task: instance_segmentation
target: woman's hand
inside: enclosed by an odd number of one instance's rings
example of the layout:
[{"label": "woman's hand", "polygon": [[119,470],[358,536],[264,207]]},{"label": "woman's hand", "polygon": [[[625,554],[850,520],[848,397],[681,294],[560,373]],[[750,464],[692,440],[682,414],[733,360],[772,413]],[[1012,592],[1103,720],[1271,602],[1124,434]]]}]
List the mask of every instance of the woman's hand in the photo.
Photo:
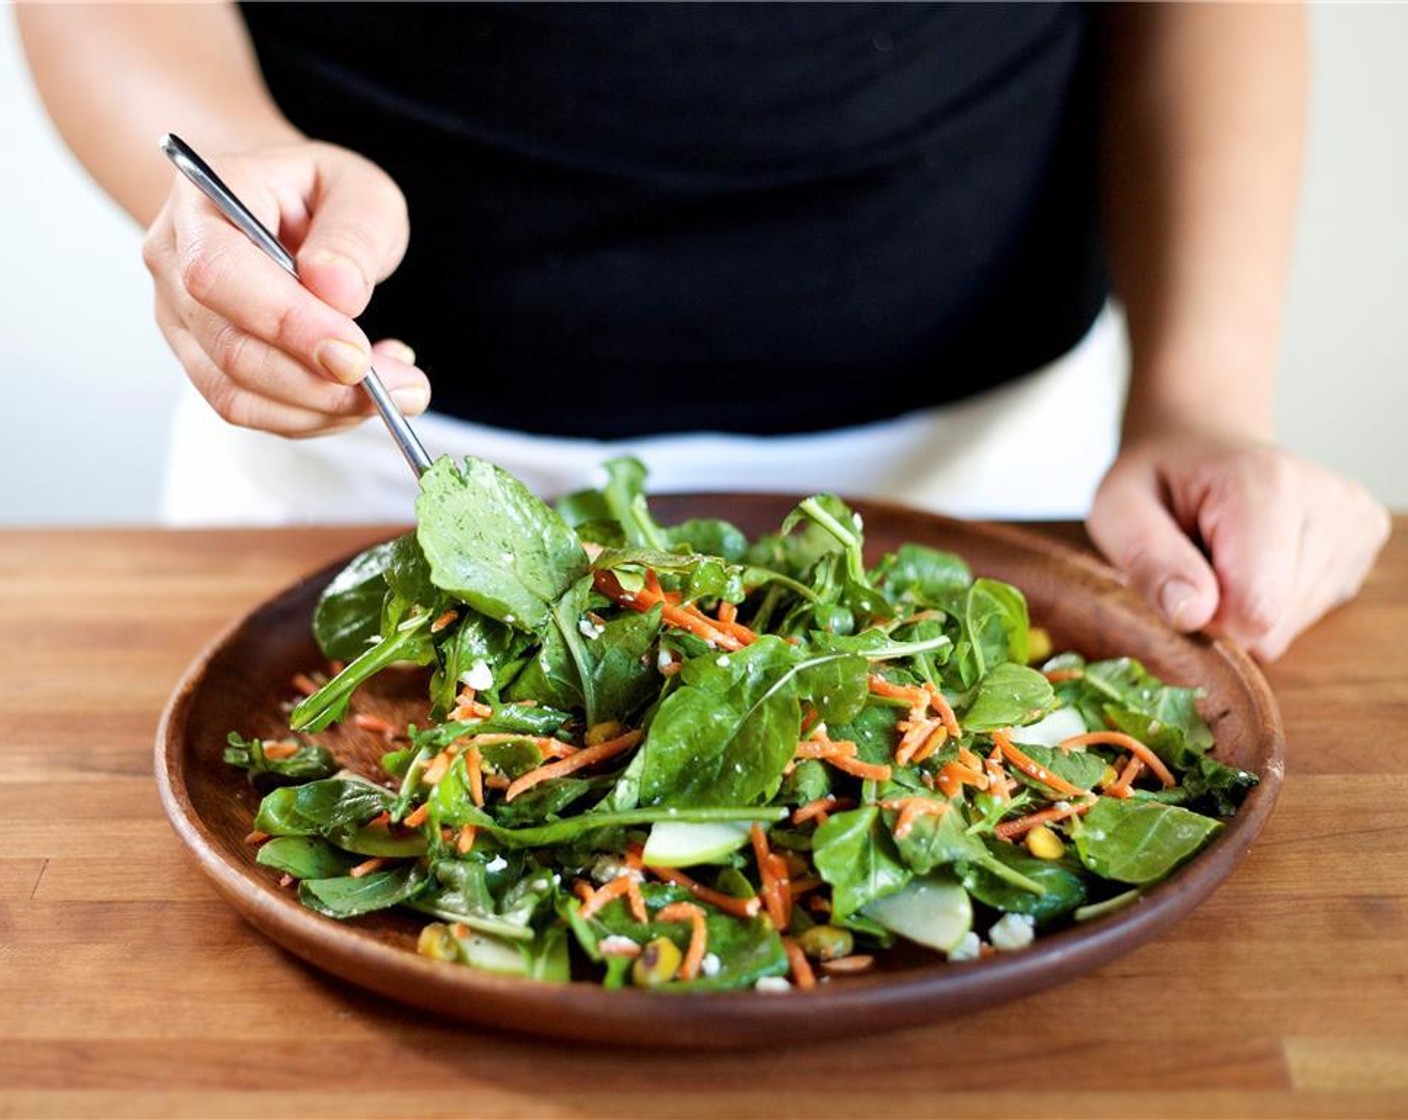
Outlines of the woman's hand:
[{"label": "woman's hand", "polygon": [[391,273],[404,255],[409,233],[405,201],[393,181],[373,163],[345,149],[315,142],[297,142],[212,160],[221,177],[295,256],[302,283],[287,274],[241,233],[193,186],[176,173],[169,197],[147,234],[142,255],[155,281],[157,323],[197,388],[223,418],[234,424],[295,437],[316,435],[355,425],[368,415],[371,403],[356,384],[366,375],[374,348],[378,373],[402,412],[414,415],[426,410],[430,385],[405,344],[390,339],[373,346],[353,319],[365,309],[375,284]]},{"label": "woman's hand", "polygon": [[1268,445],[1221,434],[1183,433],[1149,437],[1126,445],[1098,490],[1087,524],[1092,539],[1139,591],[1179,630],[1209,629],[1241,644],[1262,662],[1278,658],[1298,634],[1357,592],[1389,534],[1387,511],[1362,486],[1325,468]]}]

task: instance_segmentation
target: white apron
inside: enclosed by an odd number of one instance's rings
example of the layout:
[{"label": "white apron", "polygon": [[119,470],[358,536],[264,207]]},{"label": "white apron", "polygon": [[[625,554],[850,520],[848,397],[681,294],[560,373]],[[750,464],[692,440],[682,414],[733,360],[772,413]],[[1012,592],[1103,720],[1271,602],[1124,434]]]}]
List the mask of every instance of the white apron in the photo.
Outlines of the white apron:
[{"label": "white apron", "polygon": [[[504,467],[548,499],[602,482],[602,462],[627,453],[646,462],[650,492],[715,491],[836,492],[845,496],[886,498],[954,516],[1000,518],[1076,518],[1085,516],[1100,478],[1114,457],[1124,393],[1124,339],[1118,315],[1108,306],[1074,350],[1027,376],[969,399],[872,424],[808,435],[766,436],[696,433],[606,441],[526,435],[429,413],[412,422],[431,457],[475,455]],[[417,486],[399,451],[375,416],[356,429],[323,438],[292,440],[229,426],[190,388],[179,403],[167,465],[162,519],[175,526],[411,522]]]}]

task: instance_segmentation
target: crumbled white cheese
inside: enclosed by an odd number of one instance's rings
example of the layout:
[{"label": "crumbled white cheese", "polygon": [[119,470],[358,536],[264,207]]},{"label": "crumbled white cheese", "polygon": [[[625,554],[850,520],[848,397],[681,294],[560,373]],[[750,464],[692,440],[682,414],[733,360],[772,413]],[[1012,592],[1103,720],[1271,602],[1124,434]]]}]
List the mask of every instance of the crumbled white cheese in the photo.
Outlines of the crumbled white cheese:
[{"label": "crumbled white cheese", "polygon": [[485,871],[491,873],[500,871],[504,869],[508,866],[508,861],[501,855],[496,855],[485,864]]},{"label": "crumbled white cheese", "polygon": [[475,691],[484,691],[492,688],[494,684],[494,679],[492,671],[484,659],[478,659],[471,666],[460,678],[461,682]]},{"label": "crumbled white cheese", "polygon": [[1012,951],[1028,947],[1034,940],[1034,919],[1029,915],[1008,912],[990,928],[988,936],[992,946],[1001,951]]},{"label": "crumbled white cheese", "polygon": [[719,957],[713,953],[707,953],[700,962],[700,970],[703,975],[707,977],[711,977],[717,974],[720,970],[722,965]]},{"label": "crumbled white cheese", "polygon": [[663,674],[668,673],[674,662],[674,657],[670,651],[662,648],[658,651],[657,658],[657,668]]},{"label": "crumbled white cheese", "polygon": [[503,621],[507,624],[511,625],[517,622],[516,616],[512,614],[505,614]]},{"label": "crumbled white cheese", "polygon": [[597,884],[604,884],[621,877],[629,875],[639,877],[639,873],[624,862],[611,855],[601,855],[592,865],[589,871],[590,876]]},{"label": "crumbled white cheese", "polygon": [[578,622],[578,628],[580,633],[589,640],[599,639],[604,632],[604,626],[596,624],[586,618],[581,618]]},{"label": "crumbled white cheese", "polygon": [[718,667],[725,668],[729,666],[730,661],[727,655],[720,655],[715,662]]},{"label": "crumbled white cheese", "polygon": [[769,976],[758,979],[754,986],[755,990],[761,992],[784,992],[791,989],[791,983],[783,977]]},{"label": "crumbled white cheese", "polygon": [[947,957],[950,962],[959,962],[975,960],[980,956],[982,942],[975,932],[969,931],[956,946],[947,952]]}]

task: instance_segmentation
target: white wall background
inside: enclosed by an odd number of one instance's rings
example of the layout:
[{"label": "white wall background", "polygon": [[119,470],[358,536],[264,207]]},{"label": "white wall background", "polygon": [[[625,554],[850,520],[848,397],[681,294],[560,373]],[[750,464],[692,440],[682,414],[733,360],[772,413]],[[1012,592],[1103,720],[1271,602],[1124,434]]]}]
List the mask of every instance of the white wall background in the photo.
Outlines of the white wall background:
[{"label": "white wall background", "polygon": [[[155,520],[166,427],[182,376],[151,321],[149,281],[139,258],[140,233],[92,184],[54,134],[29,83],[11,11],[0,11],[0,385],[0,524],[142,523]],[[1408,7],[1337,5],[1312,11],[1316,71],[1308,168],[1285,337],[1278,419],[1283,443],[1363,480],[1392,507],[1408,510],[1408,222],[1408,151],[1402,119],[1408,108]]]}]

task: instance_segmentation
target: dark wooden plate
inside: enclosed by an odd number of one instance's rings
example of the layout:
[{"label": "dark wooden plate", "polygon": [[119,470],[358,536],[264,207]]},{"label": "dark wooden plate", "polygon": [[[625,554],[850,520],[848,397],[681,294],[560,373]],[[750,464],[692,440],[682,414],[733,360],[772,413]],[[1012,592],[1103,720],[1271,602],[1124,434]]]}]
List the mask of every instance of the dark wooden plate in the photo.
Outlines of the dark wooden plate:
[{"label": "dark wooden plate", "polygon": [[[275,738],[284,734],[291,675],[322,663],[309,629],[312,606],[339,564],[305,579],[236,621],[188,670],[168,704],[158,732],[155,767],[165,810],[218,891],[257,928],[294,954],[348,981],[448,1018],[563,1038],[716,1049],[786,1038],[799,1040],[906,1026],[1020,996],[1097,967],[1165,930],[1209,894],[1241,860],[1271,812],[1282,777],[1283,732],[1276,704],[1260,672],[1240,650],[1219,641],[1173,633],[1102,564],[1058,542],[1012,527],[957,521],[891,505],[860,502],[872,557],[909,540],[959,552],[977,572],[1013,583],[1026,592],[1035,622],[1048,628],[1058,649],[1076,649],[1091,659],[1133,654],[1168,682],[1203,687],[1219,759],[1260,774],[1261,782],[1208,850],[1124,910],[1038,939],[1028,950],[952,966],[935,955],[899,954],[883,971],[826,983],[809,992],[673,996],[630,990],[610,992],[588,983],[554,985],[488,974],[419,957],[413,950],[417,920],[388,913],[341,924],[304,909],[271,871],[254,863],[255,849],[245,842],[257,801],[243,773],[221,762],[227,732]],[[665,522],[701,515],[726,516],[750,534],[773,530],[797,499],[770,495],[697,495],[654,498],[653,507]],[[399,718],[412,714],[424,693],[423,679],[388,674],[359,693],[353,709]],[[344,764],[372,776],[385,743],[348,722],[324,740]]]}]

